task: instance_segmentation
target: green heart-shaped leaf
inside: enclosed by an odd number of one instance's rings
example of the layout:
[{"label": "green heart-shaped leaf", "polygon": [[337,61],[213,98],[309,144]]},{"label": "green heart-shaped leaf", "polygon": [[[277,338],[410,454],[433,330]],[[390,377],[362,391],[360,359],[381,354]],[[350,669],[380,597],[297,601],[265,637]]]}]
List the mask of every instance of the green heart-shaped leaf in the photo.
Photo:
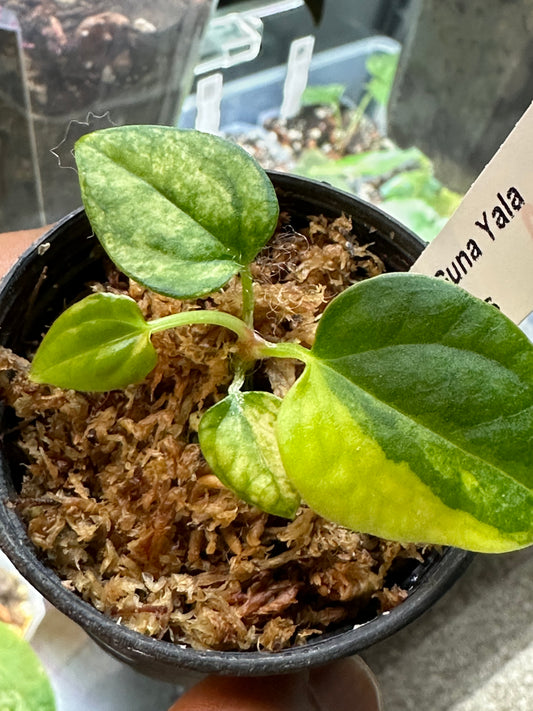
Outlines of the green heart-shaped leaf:
[{"label": "green heart-shaped leaf", "polygon": [[44,338],[36,353],[31,366],[30,377],[36,382],[84,391],[103,391],[122,388],[132,383],[139,382],[156,366],[157,354],[150,340],[150,330],[136,302],[128,297],[105,293],[97,293],[87,297],[69,308],[56,320]]},{"label": "green heart-shaped leaf", "polygon": [[221,481],[244,500],[270,513],[293,519],[300,502],[300,497],[289,482],[283,467],[275,434],[275,424],[281,401],[273,395],[264,392],[231,393],[205,413],[199,426],[199,436],[202,452],[210,466]]},{"label": "green heart-shaped leaf", "polygon": [[399,60],[399,53],[394,53],[376,52],[369,57],[366,62],[366,67],[372,78],[366,83],[366,90],[375,101],[382,106],[386,106],[389,100]]},{"label": "green heart-shaped leaf", "polygon": [[328,105],[338,109],[341,100],[346,91],[346,86],[342,84],[329,84],[327,85],[308,85],[302,94],[301,101],[302,106]]},{"label": "green heart-shaped leaf", "polygon": [[28,642],[23,639],[5,623],[0,622],[0,709],[8,711],[54,711],[56,707],[52,688],[45,671],[35,653]]},{"label": "green heart-shaped leaf", "polygon": [[84,205],[94,231],[114,263],[128,275],[156,292],[179,298],[197,297],[218,289],[252,260],[271,236],[276,226],[279,208],[274,189],[268,177],[251,156],[238,146],[214,136],[194,131],[161,126],[124,126],[86,134],[76,143],[75,154]]},{"label": "green heart-shaped leaf", "polygon": [[326,310],[320,321],[311,360],[301,378],[283,401],[278,418],[278,438],[286,473],[307,503],[324,516],[352,528],[398,540],[449,544],[480,551],[495,552],[522,547],[533,541],[533,346],[519,329],[494,308],[446,282],[414,274],[391,274],[364,281],[342,293]]}]

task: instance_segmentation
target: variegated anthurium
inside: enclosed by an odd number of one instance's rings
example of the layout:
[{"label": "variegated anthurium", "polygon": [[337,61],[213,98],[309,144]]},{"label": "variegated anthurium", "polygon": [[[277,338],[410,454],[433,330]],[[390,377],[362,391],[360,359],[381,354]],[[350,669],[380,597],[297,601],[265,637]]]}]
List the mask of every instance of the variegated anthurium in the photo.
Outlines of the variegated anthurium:
[{"label": "variegated anthurium", "polygon": [[[144,379],[157,359],[149,337],[156,331],[194,323],[218,324],[234,331],[242,351],[228,395],[206,412],[200,424],[199,436],[203,454],[220,480],[245,500],[273,514],[292,518],[302,499],[323,516],[354,529],[397,540],[454,545],[478,551],[497,552],[520,548],[533,543],[533,347],[524,334],[496,309],[448,283],[415,274],[387,274],[356,284],[334,299],[323,314],[312,350],[290,343],[268,343],[253,332],[254,305],[250,263],[270,237],[277,223],[278,205],[271,182],[256,162],[238,147],[211,135],[162,127],[141,126],[109,129],[84,136],[75,147],[85,208],[94,229],[109,255],[127,274],[156,291],[181,298],[208,294],[239,273],[243,292],[243,318],[212,310],[186,311],[147,322],[131,298],[104,293],[88,297],[64,312],[46,335],[33,361],[31,376],[34,380],[84,390],[105,391]],[[282,402],[270,393],[242,390],[247,369],[256,358],[299,358],[306,368]]]}]

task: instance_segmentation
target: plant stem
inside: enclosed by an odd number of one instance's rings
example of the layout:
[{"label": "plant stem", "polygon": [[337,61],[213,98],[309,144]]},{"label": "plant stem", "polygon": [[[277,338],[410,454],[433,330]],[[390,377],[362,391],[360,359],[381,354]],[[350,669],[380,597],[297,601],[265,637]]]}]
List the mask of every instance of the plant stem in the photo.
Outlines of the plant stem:
[{"label": "plant stem", "polygon": [[227,328],[233,332],[241,339],[248,340],[253,337],[253,333],[249,327],[240,319],[230,314],[214,310],[192,310],[169,315],[155,320],[148,323],[150,333],[154,333],[177,327],[195,324],[200,324],[217,325]]},{"label": "plant stem", "polygon": [[241,355],[241,366],[235,376],[238,380],[244,377],[246,371],[244,366],[251,361],[272,357],[297,359],[306,363],[312,362],[313,357],[308,349],[296,343],[286,342],[273,343],[266,341],[249,327],[240,319],[230,314],[214,310],[192,310],[169,315],[147,323],[150,334],[182,326],[197,324],[217,325],[227,328],[236,334],[242,346]]},{"label": "plant stem", "polygon": [[[249,328],[252,333],[254,325],[254,301],[253,280],[249,266],[244,266],[240,272],[242,292],[242,320]],[[237,392],[242,388],[246,381],[253,366],[253,361],[251,362],[240,355],[235,359],[235,370],[234,379],[229,390],[231,392]]]},{"label": "plant stem", "polygon": [[240,273],[242,289],[243,308],[242,313],[242,318],[244,322],[249,328],[253,329],[254,323],[254,301],[253,280],[249,266],[247,266],[242,269]]},{"label": "plant stem", "polygon": [[338,143],[337,147],[339,151],[343,156],[351,139],[357,130],[370,103],[372,96],[368,91],[362,98],[356,109],[347,129],[342,139]]},{"label": "plant stem", "polygon": [[256,359],[273,357],[282,358],[291,358],[299,360],[305,363],[311,362],[314,358],[309,350],[300,344],[289,342],[281,342],[275,343],[267,342],[256,333],[253,348],[253,355]]}]

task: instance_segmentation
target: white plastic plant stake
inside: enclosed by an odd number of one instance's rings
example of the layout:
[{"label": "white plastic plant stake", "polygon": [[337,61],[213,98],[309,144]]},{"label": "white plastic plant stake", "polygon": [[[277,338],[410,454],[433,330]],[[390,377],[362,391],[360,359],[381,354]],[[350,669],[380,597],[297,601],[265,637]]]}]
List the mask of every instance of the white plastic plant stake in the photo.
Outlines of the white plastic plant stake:
[{"label": "white plastic plant stake", "polygon": [[287,119],[292,117],[297,114],[300,108],[302,95],[307,85],[309,69],[312,60],[315,38],[310,35],[295,40],[291,43],[287,67],[287,71],[283,91],[283,99],[280,111],[280,119]]},{"label": "white plastic plant stake", "polygon": [[533,173],[531,167],[533,136],[533,103],[527,110],[495,155],[470,188],[457,210],[436,238],[424,251],[410,270],[453,282],[476,296],[496,306],[518,325],[533,312]]},{"label": "white plastic plant stake", "polygon": [[206,77],[198,81],[197,88],[197,112],[195,124],[196,129],[205,133],[218,134],[220,126],[220,106],[222,98],[223,86],[223,77],[221,73],[217,72]]}]

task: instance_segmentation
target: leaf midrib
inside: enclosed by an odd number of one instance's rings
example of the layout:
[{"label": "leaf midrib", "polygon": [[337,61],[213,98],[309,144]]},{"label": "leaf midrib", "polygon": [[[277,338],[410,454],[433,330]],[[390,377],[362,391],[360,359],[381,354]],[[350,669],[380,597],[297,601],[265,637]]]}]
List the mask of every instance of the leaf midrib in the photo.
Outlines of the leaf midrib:
[{"label": "leaf midrib", "polygon": [[352,386],[365,393],[387,408],[393,411],[403,418],[412,421],[421,429],[444,441],[457,450],[469,457],[471,457],[487,466],[491,467],[497,471],[506,478],[511,480],[529,494],[531,494],[533,490],[521,482],[517,480],[510,474],[499,466],[492,463],[484,459],[478,455],[470,452],[440,433],[421,423],[416,418],[406,414],[398,408],[384,401],[365,388],[355,383],[342,373],[331,367],[327,361],[315,356],[317,362],[326,369],[333,373],[337,376],[342,378]]},{"label": "leaf midrib", "polygon": [[[362,354],[377,354],[378,359],[381,352],[403,346],[435,346],[449,350],[467,354],[472,353],[490,363],[495,364],[502,368],[508,373],[512,373],[516,380],[517,384],[526,390],[531,390],[531,384],[524,381],[522,377],[500,362],[481,353],[436,342],[421,343],[407,343],[395,344],[374,349],[369,349],[359,352]],[[335,363],[350,357],[359,355],[359,353],[350,353],[336,358],[317,358],[323,362]],[[476,427],[494,422],[499,418],[481,421],[475,425]],[[525,412],[524,407],[520,410],[513,412],[513,416]],[[373,395],[374,394],[361,387],[360,389]]]},{"label": "leaf midrib", "polygon": [[[218,237],[208,230],[199,222],[171,200],[163,191],[136,172],[126,167],[112,158],[106,153],[97,149],[92,146],[86,146],[99,155],[104,155],[108,161],[128,175],[132,175],[159,195],[177,210],[188,216],[217,243],[228,256],[228,260],[230,260],[242,267],[236,255],[232,254],[230,248],[220,241]],[[199,263],[207,260],[199,258],[200,259],[191,259],[187,261]],[[212,262],[217,260],[208,260]],[[224,259],[219,260],[224,262]]]},{"label": "leaf midrib", "polygon": [[[131,340],[145,335],[150,332],[147,328],[143,330],[131,333],[131,335],[126,335],[105,341],[105,344],[96,345],[87,349],[84,349],[83,352],[62,360],[59,363],[57,360],[53,366],[46,368],[44,372],[48,372],[59,365],[63,366],[69,363],[74,362],[80,358],[95,353],[101,352],[103,347],[105,347],[125,341]],[[74,328],[68,329],[65,333],[76,331],[78,327]],[[93,323],[94,319],[83,323]],[[110,321],[113,319],[108,319],[106,320]]]}]

